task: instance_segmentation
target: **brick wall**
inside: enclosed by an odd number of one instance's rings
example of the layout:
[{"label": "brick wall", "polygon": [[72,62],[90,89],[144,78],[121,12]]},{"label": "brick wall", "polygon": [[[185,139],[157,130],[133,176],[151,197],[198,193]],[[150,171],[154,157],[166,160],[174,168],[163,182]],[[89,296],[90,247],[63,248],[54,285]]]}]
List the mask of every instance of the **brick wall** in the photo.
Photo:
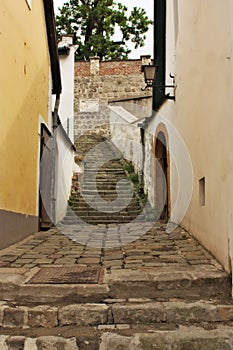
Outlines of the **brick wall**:
[{"label": "brick wall", "polygon": [[[140,60],[129,60],[127,61],[103,61],[99,63],[100,69],[99,75],[103,76],[122,75],[141,75],[141,69],[142,61]],[[78,61],[76,62],[75,63],[75,76],[90,76],[90,61]]]},{"label": "brick wall", "polygon": [[151,90],[142,91],[141,88],[145,86],[143,73],[141,71],[142,60],[114,61],[105,61],[99,62],[98,58],[94,57],[87,61],[79,61],[75,63],[75,109],[74,128],[75,138],[84,133],[93,130],[106,136],[109,136],[109,115],[107,106],[110,102],[130,99],[129,102],[136,103],[141,98],[151,96]]}]

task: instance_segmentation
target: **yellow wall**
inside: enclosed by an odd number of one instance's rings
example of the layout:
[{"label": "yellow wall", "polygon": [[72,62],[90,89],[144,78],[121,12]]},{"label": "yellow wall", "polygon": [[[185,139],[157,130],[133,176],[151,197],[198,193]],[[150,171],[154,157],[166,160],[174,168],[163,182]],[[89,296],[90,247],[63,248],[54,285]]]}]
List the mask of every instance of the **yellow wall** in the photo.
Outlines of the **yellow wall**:
[{"label": "yellow wall", "polygon": [[1,0],[0,13],[0,45],[1,49],[0,62],[0,81],[1,85],[0,104],[0,116],[1,120],[0,135],[0,159],[1,163],[0,180],[0,209],[33,215],[37,215],[37,194],[38,160],[39,145],[38,140],[38,121],[39,113],[47,123],[48,113],[49,58],[43,5],[42,0],[32,1],[32,10],[29,9],[25,0],[12,1],[6,0]]},{"label": "yellow wall", "polygon": [[[231,262],[233,255],[233,153],[232,149],[233,141],[233,60],[233,0],[178,0],[178,35],[176,43],[174,29],[168,31],[174,33],[174,37],[167,36],[168,46],[167,59],[174,59],[174,72],[176,76],[177,87],[176,94],[176,102],[169,101],[159,110],[175,127],[181,135],[187,146],[192,162],[194,174],[193,187],[193,193],[190,205],[182,223],[194,235],[212,252],[229,272],[231,268]],[[206,206],[199,206],[199,181],[202,177],[206,177]],[[177,188],[177,180],[172,173],[172,204],[174,205]],[[173,25],[174,14],[171,10],[168,14],[168,24]]]}]

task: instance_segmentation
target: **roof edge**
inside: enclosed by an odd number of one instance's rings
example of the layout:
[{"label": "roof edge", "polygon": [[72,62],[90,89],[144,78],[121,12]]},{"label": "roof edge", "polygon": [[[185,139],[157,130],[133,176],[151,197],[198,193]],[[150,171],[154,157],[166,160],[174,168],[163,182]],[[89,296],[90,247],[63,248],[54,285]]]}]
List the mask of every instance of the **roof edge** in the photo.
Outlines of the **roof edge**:
[{"label": "roof edge", "polygon": [[47,35],[49,50],[51,64],[52,82],[53,82],[52,93],[57,95],[61,94],[62,89],[61,80],[60,66],[59,61],[57,43],[56,37],[55,22],[55,18],[54,11],[53,0],[43,0],[45,19],[46,25]]}]

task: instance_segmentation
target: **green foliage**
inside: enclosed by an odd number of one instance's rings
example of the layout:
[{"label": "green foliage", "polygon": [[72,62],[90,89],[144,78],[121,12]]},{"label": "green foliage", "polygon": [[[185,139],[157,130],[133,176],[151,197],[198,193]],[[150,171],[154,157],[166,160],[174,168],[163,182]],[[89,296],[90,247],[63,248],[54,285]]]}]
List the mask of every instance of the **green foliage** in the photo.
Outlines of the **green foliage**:
[{"label": "green foliage", "polygon": [[[149,25],[153,23],[148,18],[144,9],[134,7],[130,15],[127,14],[127,7],[112,0],[69,0],[59,9],[60,13],[56,18],[56,25],[58,38],[65,34],[72,34],[74,37],[74,42],[78,47],[76,59],[82,60],[89,59],[90,56],[100,56],[101,59],[109,60],[110,59],[127,59],[130,51],[126,44],[129,40],[134,43],[135,48],[142,47],[146,38],[145,33],[148,31]],[[122,37],[120,42],[114,42],[112,38],[117,28],[121,31]]]},{"label": "green foliage", "polygon": [[136,173],[131,173],[129,176],[130,181],[134,184],[138,184],[139,182],[138,174]]},{"label": "green foliage", "polygon": [[125,163],[124,165],[124,169],[128,174],[129,172],[129,174],[134,172],[134,167],[132,163]]}]

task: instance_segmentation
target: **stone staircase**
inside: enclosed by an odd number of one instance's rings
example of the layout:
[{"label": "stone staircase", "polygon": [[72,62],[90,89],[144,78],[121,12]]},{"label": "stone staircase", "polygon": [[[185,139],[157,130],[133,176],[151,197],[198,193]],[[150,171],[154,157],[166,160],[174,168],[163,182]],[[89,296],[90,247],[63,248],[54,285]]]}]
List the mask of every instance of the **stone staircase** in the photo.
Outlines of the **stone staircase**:
[{"label": "stone staircase", "polygon": [[[231,282],[229,277],[216,260],[185,231],[178,227],[170,234],[166,233],[166,224],[157,222],[148,232],[131,242],[120,247],[99,248],[87,246],[83,250],[81,245],[53,231],[49,240],[49,232],[41,233],[12,248],[4,253],[4,259],[10,261],[14,254],[27,249],[21,260],[32,258],[35,250],[51,253],[54,245],[60,245],[60,250],[53,254],[53,259],[61,254],[65,257],[80,254],[80,259],[90,259],[81,261],[80,266],[97,266],[104,271],[99,283],[89,284],[62,283],[64,284],[32,283],[31,280],[45,263],[32,268],[28,266],[0,268],[0,350],[188,350],[233,350],[233,307],[231,295]],[[137,194],[132,194],[128,184],[120,182],[121,191],[116,192],[116,182],[125,178],[125,173],[120,156],[110,143],[104,143],[104,148],[95,150],[98,165],[103,163],[103,156],[115,158],[104,163],[97,175],[97,186],[101,198],[96,194],[96,189],[91,175],[96,175],[96,162],[92,162],[93,154],[84,158],[86,162],[83,178],[74,184],[68,212],[64,222],[71,226],[77,224],[75,217],[76,213],[95,232],[100,225],[112,229],[116,226],[123,227],[125,223],[137,221],[132,228],[132,234],[147,224],[145,216],[137,220],[143,209]],[[104,140],[93,136],[81,144],[78,158],[83,160],[86,151]],[[120,192],[121,201],[113,204]],[[112,261],[110,270],[105,265],[108,261]],[[120,208],[123,200],[123,204],[128,203],[125,208]],[[99,253],[101,258],[94,262]],[[101,197],[109,203],[102,202]]]},{"label": "stone staircase", "polygon": [[121,155],[111,142],[96,135],[81,136],[77,146],[78,152],[76,156],[76,161],[82,160],[83,169],[83,173],[77,181],[75,181],[69,201],[69,206],[66,216],[63,221],[64,224],[75,224],[78,218],[91,225],[106,224],[121,224],[130,222],[135,219],[144,220],[146,216],[142,213],[143,208],[140,202],[140,196],[133,190],[133,183],[129,182],[124,166],[128,162],[122,159]]}]

